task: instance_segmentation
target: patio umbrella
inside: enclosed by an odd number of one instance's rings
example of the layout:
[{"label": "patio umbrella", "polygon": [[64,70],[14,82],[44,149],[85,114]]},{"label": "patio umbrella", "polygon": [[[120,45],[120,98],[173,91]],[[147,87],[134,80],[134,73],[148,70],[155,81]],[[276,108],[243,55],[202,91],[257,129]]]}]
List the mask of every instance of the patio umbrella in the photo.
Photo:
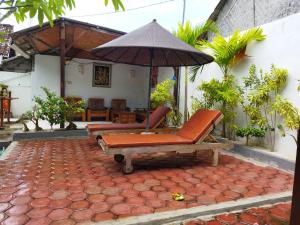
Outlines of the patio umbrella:
[{"label": "patio umbrella", "polygon": [[152,22],[142,27],[102,45],[92,50],[92,54],[96,55],[101,60],[133,65],[146,66],[150,67],[149,85],[148,92],[147,128],[149,128],[149,115],[150,107],[151,81],[152,67],[173,67],[184,66],[203,65],[212,62],[213,58],[205,53],[201,52],[177,38],[157,23],[155,19]]}]

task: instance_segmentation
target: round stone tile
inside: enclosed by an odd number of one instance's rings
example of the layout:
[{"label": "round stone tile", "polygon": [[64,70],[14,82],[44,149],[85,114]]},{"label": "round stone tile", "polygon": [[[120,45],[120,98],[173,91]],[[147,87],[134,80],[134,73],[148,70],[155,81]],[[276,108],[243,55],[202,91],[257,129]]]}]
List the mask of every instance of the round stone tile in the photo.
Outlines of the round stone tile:
[{"label": "round stone tile", "polygon": [[61,208],[63,209],[57,209],[52,211],[48,216],[51,220],[59,220],[68,219],[70,215],[71,215],[73,211],[71,209],[65,208]]},{"label": "round stone tile", "polygon": [[94,218],[93,220],[96,222],[104,221],[108,220],[112,220],[114,218],[114,214],[107,212],[103,212],[105,213],[97,213]]},{"label": "round stone tile", "polygon": [[10,202],[8,201],[12,200],[13,197],[12,194],[0,194],[0,203]]},{"label": "round stone tile", "polygon": [[16,205],[21,205],[29,203],[32,199],[29,195],[22,195],[24,196],[19,196],[15,198],[11,201],[10,202],[11,204]]},{"label": "round stone tile", "polygon": [[47,225],[51,223],[51,220],[47,217],[43,218],[30,219],[26,224],[27,225]]},{"label": "round stone tile", "polygon": [[23,225],[29,220],[28,216],[24,215],[19,215],[17,216],[11,216],[6,219],[2,222],[2,225]]},{"label": "round stone tile", "polygon": [[87,187],[85,190],[86,193],[89,194],[97,194],[101,193],[102,189],[101,187],[97,186],[90,186],[92,187]]},{"label": "round stone tile", "polygon": [[68,191],[64,190],[61,190],[53,192],[53,193],[50,197],[51,199],[55,199],[54,200],[67,198],[70,193]]},{"label": "round stone tile", "polygon": [[138,184],[134,184],[133,189],[137,191],[146,191],[150,190],[150,187],[149,186],[142,183],[136,183]]},{"label": "round stone tile", "polygon": [[149,214],[154,212],[154,209],[148,206],[138,206],[140,207],[136,207],[132,208],[131,212],[133,216],[134,215],[138,215]]},{"label": "round stone tile", "polygon": [[122,196],[110,196],[106,198],[105,202],[107,202],[109,204],[114,204],[119,203],[123,201],[124,201],[124,197]]},{"label": "round stone tile", "polygon": [[118,195],[120,193],[121,189],[117,187],[107,187],[109,188],[105,188],[102,193],[102,194],[111,196]]},{"label": "round stone tile", "polygon": [[47,207],[42,207],[40,208],[34,208],[27,213],[27,215],[31,218],[37,218],[46,217],[51,211],[52,210]]},{"label": "round stone tile", "polygon": [[74,225],[76,222],[74,220],[70,219],[62,219],[64,220],[60,220],[54,221],[50,224],[52,225]]},{"label": "round stone tile", "polygon": [[103,202],[106,197],[105,195],[101,194],[98,194],[94,195],[89,195],[87,200],[91,202],[92,203],[94,203]]},{"label": "round stone tile", "polygon": [[30,205],[35,208],[41,207],[45,207],[48,206],[48,205],[50,201],[50,199],[46,198],[39,198],[37,199],[33,199],[35,200],[31,201]]},{"label": "round stone tile", "polygon": [[121,193],[122,196],[126,198],[128,198],[135,197],[139,195],[139,192],[135,190],[130,190],[132,189],[128,190],[123,190]]},{"label": "round stone tile", "polygon": [[71,204],[70,207],[71,208],[74,210],[78,210],[87,209],[89,206],[89,202],[85,200],[80,200],[82,201],[76,201]]},{"label": "round stone tile", "polygon": [[10,207],[10,204],[8,203],[0,203],[0,212],[4,212],[6,210]]},{"label": "round stone tile", "polygon": [[126,215],[130,214],[131,210],[131,208],[128,204],[120,203],[121,204],[117,204],[113,205],[111,209],[109,210],[113,213],[117,215]]},{"label": "round stone tile", "polygon": [[20,215],[24,214],[29,211],[30,207],[26,204],[24,205],[17,205],[12,207],[7,211],[6,212],[7,215],[12,216]]},{"label": "round stone tile", "polygon": [[91,220],[92,217],[94,213],[93,210],[89,209],[84,209],[86,210],[75,211],[71,216],[71,218],[75,220],[77,222],[82,222]]},{"label": "round stone tile", "polygon": [[71,202],[71,200],[67,199],[59,199],[57,200],[50,200],[49,207],[53,209],[64,208],[68,206]]},{"label": "round stone tile", "polygon": [[105,202],[100,202],[102,203],[95,203],[90,206],[90,208],[93,212],[97,213],[101,213],[106,212],[110,209],[110,205],[109,204]]},{"label": "round stone tile", "polygon": [[160,208],[165,207],[166,203],[165,201],[158,199],[147,199],[146,204],[144,204],[153,208]]},{"label": "round stone tile", "polygon": [[67,198],[72,201],[77,201],[84,200],[87,196],[87,194],[83,192],[77,192],[79,193],[74,193],[68,196]]}]

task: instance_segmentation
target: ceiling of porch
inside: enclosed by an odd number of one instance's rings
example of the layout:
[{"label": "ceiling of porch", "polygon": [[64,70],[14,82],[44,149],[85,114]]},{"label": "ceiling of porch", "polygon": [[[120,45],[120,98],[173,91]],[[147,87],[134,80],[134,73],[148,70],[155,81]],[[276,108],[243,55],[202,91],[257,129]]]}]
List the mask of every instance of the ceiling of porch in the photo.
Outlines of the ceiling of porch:
[{"label": "ceiling of porch", "polygon": [[44,23],[42,27],[38,26],[31,27],[14,33],[12,35],[13,43],[18,46],[21,50],[29,55],[40,54],[60,56],[61,27],[63,23],[65,27],[64,31],[65,35],[65,54],[67,58],[73,58],[96,59],[90,52],[93,48],[110,41],[126,33],[119,31],[108,28],[95,25],[66,18],[60,18],[54,21],[54,25],[52,28],[49,23]]}]

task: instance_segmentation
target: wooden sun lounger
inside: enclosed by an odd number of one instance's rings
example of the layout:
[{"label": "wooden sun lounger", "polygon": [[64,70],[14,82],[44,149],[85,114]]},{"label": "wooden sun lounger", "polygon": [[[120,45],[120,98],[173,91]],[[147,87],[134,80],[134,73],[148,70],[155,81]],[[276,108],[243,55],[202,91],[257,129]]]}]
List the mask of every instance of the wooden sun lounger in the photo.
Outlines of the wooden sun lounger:
[{"label": "wooden sun lounger", "polygon": [[[146,127],[146,121],[145,119],[142,123],[120,124],[88,124],[87,127],[89,134],[93,135],[97,135],[99,136],[97,139],[102,135],[105,133],[105,134],[112,133],[133,133],[131,132],[139,133],[145,131]],[[149,119],[150,129],[155,129],[159,127],[165,119],[167,114],[170,110],[170,108],[163,106],[161,106],[154,110],[150,115]]]},{"label": "wooden sun lounger", "polygon": [[214,167],[218,165],[219,150],[229,148],[233,146],[227,143],[207,142],[205,141],[218,123],[222,120],[223,116],[218,110],[200,110],[195,113],[187,123],[174,134],[170,133],[156,134],[134,134],[102,135],[102,139],[97,140],[106,155],[114,155],[114,159],[118,162],[126,161],[123,167],[123,173],[129,173],[133,172],[132,159],[132,154],[137,153],[173,152],[182,153],[194,153],[196,156],[200,151],[207,150],[213,150],[212,164]]}]

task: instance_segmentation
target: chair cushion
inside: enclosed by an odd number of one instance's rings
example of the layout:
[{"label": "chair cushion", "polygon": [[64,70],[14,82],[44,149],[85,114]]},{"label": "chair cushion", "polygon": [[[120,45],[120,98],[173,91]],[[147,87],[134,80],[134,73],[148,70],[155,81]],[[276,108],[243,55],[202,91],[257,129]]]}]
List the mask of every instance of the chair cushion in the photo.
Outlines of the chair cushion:
[{"label": "chair cushion", "polygon": [[117,130],[134,129],[143,129],[146,127],[143,124],[139,123],[123,124],[116,123],[112,124],[88,124],[87,127],[90,133],[91,132],[97,131],[112,130]]},{"label": "chair cushion", "polygon": [[122,111],[126,110],[127,104],[127,103],[126,99],[112,99],[111,102],[111,109],[114,110],[118,111]]},{"label": "chair cushion", "polygon": [[[170,108],[169,107],[161,106],[157,108],[150,114],[149,119],[149,127],[152,129],[164,118],[170,110]],[[146,119],[142,122],[146,128],[147,120],[147,119]]]},{"label": "chair cushion", "polygon": [[129,147],[150,146],[166,145],[187,144],[192,144],[192,140],[186,139],[175,134],[119,134],[117,135],[110,135],[102,136],[103,140],[108,147],[113,148]]},{"label": "chair cushion", "polygon": [[97,111],[98,109],[98,111],[101,110],[105,110],[104,101],[104,99],[102,98],[89,98],[88,101],[88,107],[89,109]]},{"label": "chair cushion", "polygon": [[199,139],[214,123],[222,114],[220,111],[216,110],[201,109],[196,112],[183,126],[176,134],[182,137],[193,141],[193,143],[196,143]]}]

